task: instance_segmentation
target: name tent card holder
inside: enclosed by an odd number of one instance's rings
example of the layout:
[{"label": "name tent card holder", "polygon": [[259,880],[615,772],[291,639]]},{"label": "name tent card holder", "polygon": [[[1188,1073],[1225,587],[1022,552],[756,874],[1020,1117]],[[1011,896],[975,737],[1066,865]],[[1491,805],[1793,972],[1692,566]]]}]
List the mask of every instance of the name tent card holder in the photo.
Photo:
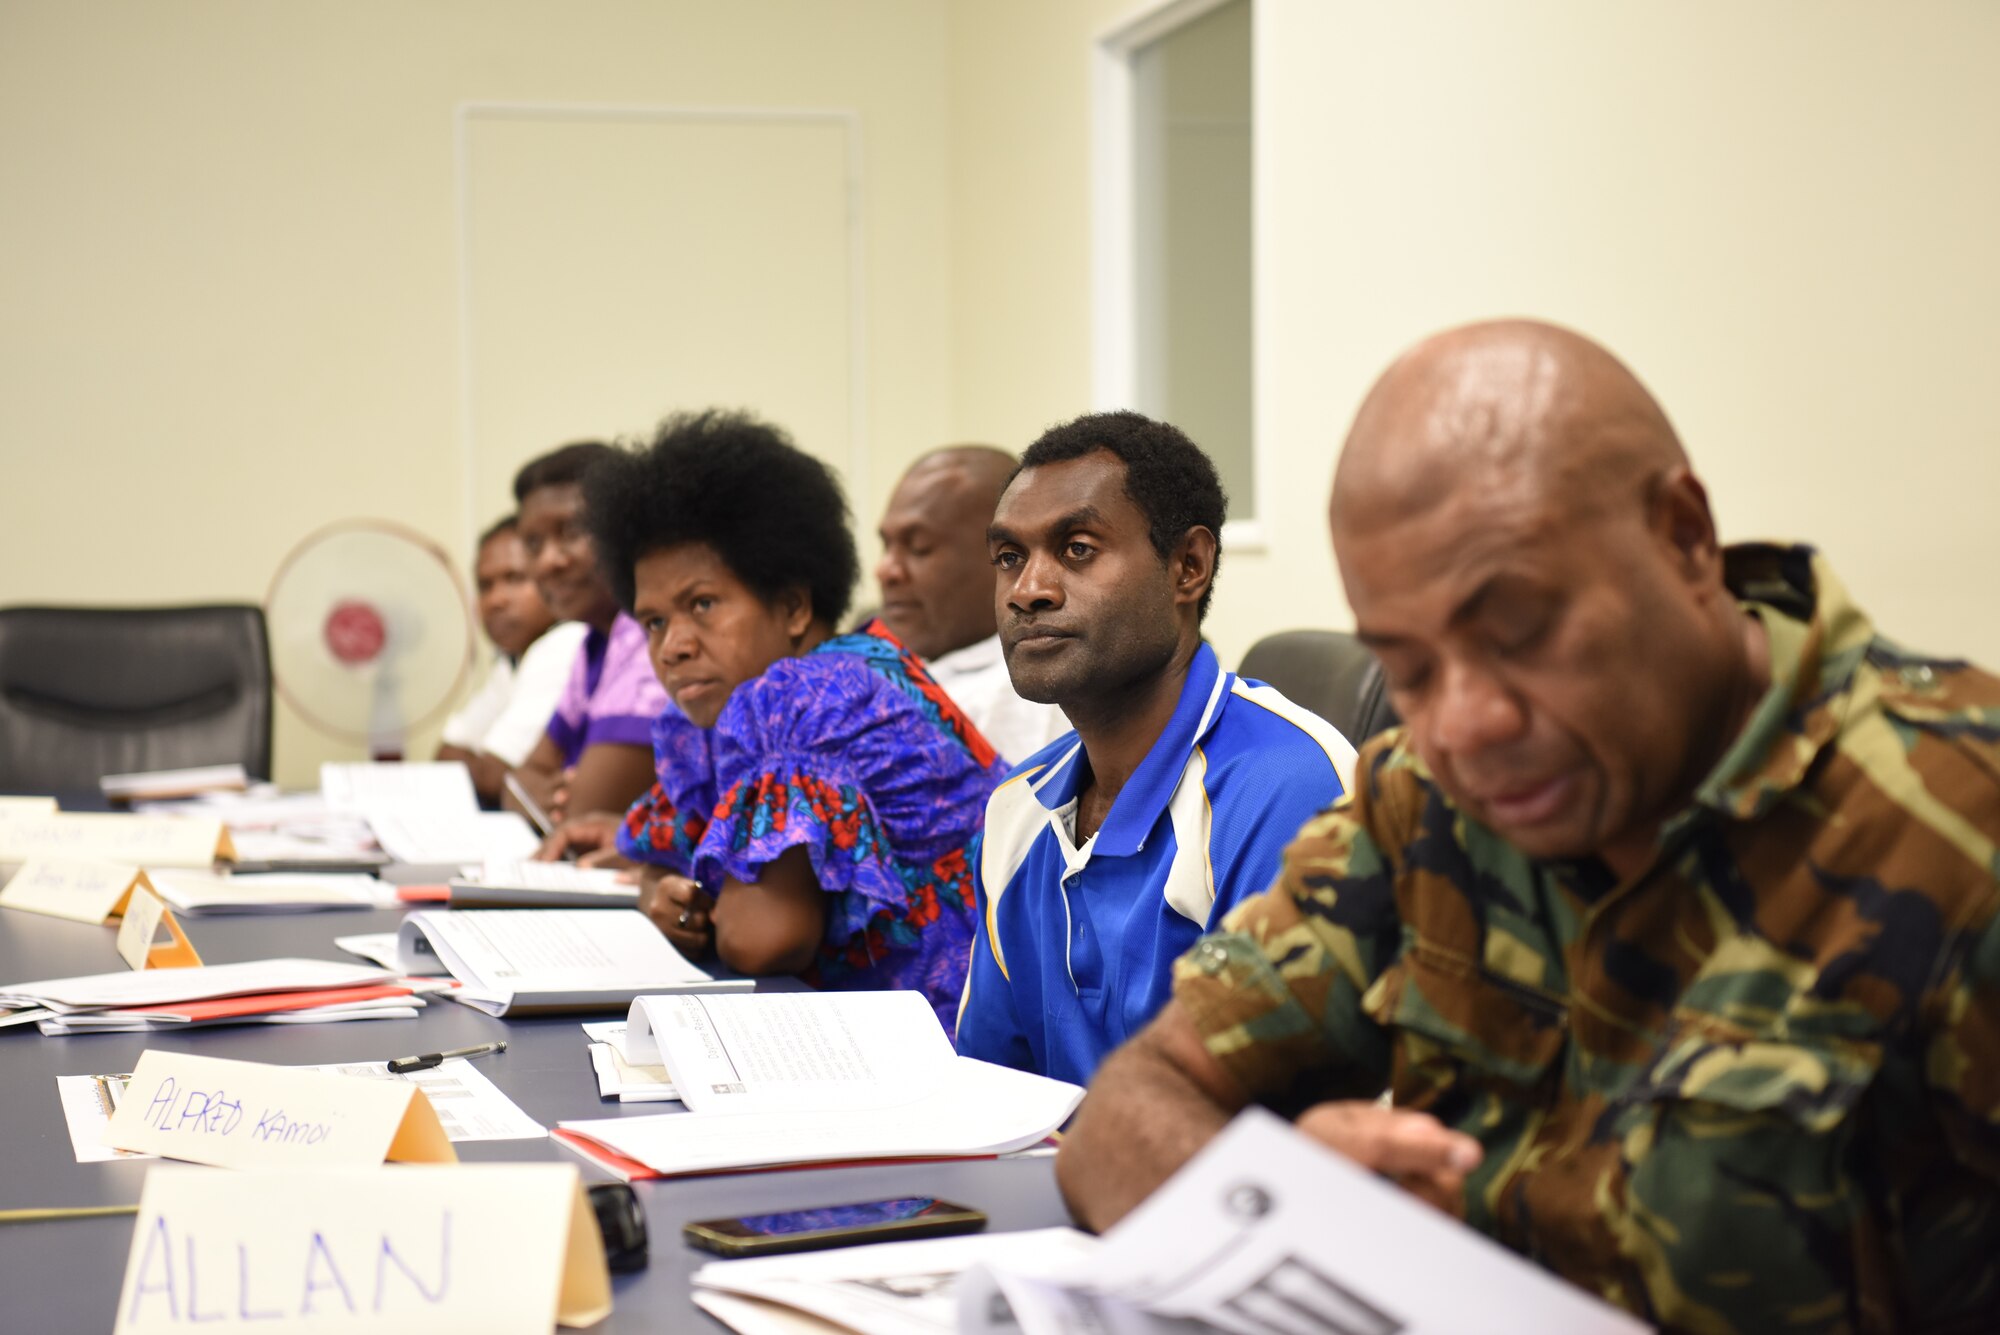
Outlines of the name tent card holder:
[{"label": "name tent card holder", "polygon": [[373,1168],[385,1163],[456,1163],[458,1158],[425,1092],[415,1084],[150,1049],[142,1053],[119,1106],[103,1134],[107,1146],[219,1167],[243,1169],[284,1167]]},{"label": "name tent card holder", "polygon": [[229,1173],[170,1164],[152,1167],[145,1180],[120,1293],[115,1335],[156,1331],[312,1330],[418,1332],[428,1335],[545,1335],[552,1323],[587,1327],[611,1313],[612,1299],[601,1234],[574,1164],[481,1164],[410,1167],[260,1169]]},{"label": "name tent card holder", "polygon": [[102,924],[121,914],[134,887],[154,888],[144,872],[135,864],[89,859],[61,858],[37,858],[26,861],[0,891],[0,906],[91,924]]},{"label": "name tent card holder", "polygon": [[56,814],[59,810],[58,800],[52,796],[0,796],[0,818],[31,815],[39,816]]},{"label": "name tent card holder", "polygon": [[[132,969],[194,967],[201,966],[202,960],[165,903],[152,889],[142,872],[119,906],[122,918],[116,941],[119,955]],[[165,943],[155,944],[163,927],[171,938]]]},{"label": "name tent card holder", "polygon": [[24,863],[37,859],[92,859],[160,868],[204,869],[220,860],[235,861],[236,851],[226,826],[220,819],[107,813],[18,814],[0,821],[0,863]]}]

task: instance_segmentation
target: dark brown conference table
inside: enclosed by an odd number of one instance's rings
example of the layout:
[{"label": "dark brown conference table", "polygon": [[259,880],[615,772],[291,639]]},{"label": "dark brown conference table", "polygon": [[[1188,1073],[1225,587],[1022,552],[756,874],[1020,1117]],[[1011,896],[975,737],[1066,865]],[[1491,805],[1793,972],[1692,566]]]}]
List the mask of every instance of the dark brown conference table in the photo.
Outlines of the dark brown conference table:
[{"label": "dark brown conference table", "polygon": [[[234,1059],[294,1064],[368,1061],[506,1039],[507,1052],[478,1060],[478,1069],[545,1128],[567,1118],[655,1115],[679,1105],[601,1103],[580,1024],[588,1015],[500,1020],[440,999],[411,1020],[218,1027],[181,1033],[42,1037],[30,1023],[0,1032],[0,1209],[135,1204],[151,1160],[77,1164],[54,1084],[56,1075],[127,1073],[147,1046]],[[986,1210],[996,1232],[1066,1223],[1048,1158],[754,1173],[634,1184],[650,1229],[650,1264],[643,1272],[613,1276],[615,1310],[594,1332],[721,1330],[689,1297],[689,1275],[710,1256],[685,1246],[680,1227],[692,1220],[927,1193]],[[0,1332],[109,1332],[135,1221],[129,1215],[0,1225]],[[332,944],[336,935],[395,930],[399,910],[198,918],[182,924],[208,963],[226,963],[278,956],[353,960]],[[115,929],[0,909],[0,982],[17,982],[109,972],[123,967],[114,950]],[[603,1176],[552,1140],[460,1143],[464,1162],[557,1161],[579,1164],[587,1181]]]}]

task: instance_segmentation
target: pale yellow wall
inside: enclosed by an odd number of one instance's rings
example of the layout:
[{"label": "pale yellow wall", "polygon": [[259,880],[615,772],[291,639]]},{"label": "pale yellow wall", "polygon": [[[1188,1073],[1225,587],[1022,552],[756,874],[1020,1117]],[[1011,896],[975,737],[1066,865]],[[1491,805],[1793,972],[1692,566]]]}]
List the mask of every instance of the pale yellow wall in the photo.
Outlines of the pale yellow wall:
[{"label": "pale yellow wall", "polygon": [[[1267,629],[1347,622],[1323,532],[1323,506],[1335,451],[1361,392],[1399,347],[1435,328],[1500,312],[1554,318],[1595,334],[1628,358],[1664,401],[1714,491],[1726,536],[1803,535],[1819,541],[1882,624],[1903,639],[2000,663],[2000,619],[1989,615],[1978,582],[2000,563],[2000,431],[1988,402],[2000,317],[2000,11],[1982,0],[1891,6],[1860,0],[1663,1],[1607,5],[1578,0],[1373,4],[1328,0],[1257,0],[1259,429],[1277,485],[1268,487],[1270,551],[1230,555],[1208,630],[1230,659]],[[1090,226],[1087,198],[1088,44],[1093,34],[1143,6],[1046,3],[962,6],[953,29],[960,63],[976,65],[954,89],[957,309],[955,401],[960,428],[1021,444],[1037,425],[1087,405]]]},{"label": "pale yellow wall", "polygon": [[[312,526],[357,513],[403,521],[455,551],[466,541],[453,112],[467,101],[786,106],[858,112],[863,129],[867,484],[853,499],[865,533],[902,464],[938,439],[986,439],[1019,449],[1045,426],[1091,407],[1091,42],[1136,7],[1124,0],[758,0],[538,5],[497,0],[100,3],[0,0],[0,458],[8,499],[0,529],[0,602],[258,598],[282,554]],[[1908,639],[2000,662],[2000,628],[1966,604],[2000,553],[1988,502],[2000,489],[2000,447],[1985,401],[2000,288],[2000,10],[1981,0],[1892,7],[1852,0],[1445,3],[1258,0],[1258,416],[1270,474],[1267,552],[1232,552],[1209,631],[1230,661],[1267,629],[1345,621],[1320,517],[1334,450],[1360,392],[1394,350],[1433,327],[1503,311],[1561,319],[1606,339],[1654,384],[1711,481],[1728,534],[1802,533],[1820,540],[1887,627]],[[331,749],[282,716],[279,777],[299,782]]]},{"label": "pale yellow wall", "polygon": [[[762,0],[549,4],[478,0],[170,0],[0,0],[0,449],[7,499],[0,528],[0,601],[144,602],[259,598],[283,554],[313,526],[356,514],[400,520],[457,552],[466,545],[453,112],[464,101],[517,101],[851,109],[863,123],[867,440],[894,460],[942,437],[951,421],[947,8],[933,0]],[[279,778],[311,782],[319,758],[341,753],[283,712],[278,727]],[[889,480],[878,474],[855,508],[871,524]],[[640,421],[577,423],[576,432],[645,428]]]}]

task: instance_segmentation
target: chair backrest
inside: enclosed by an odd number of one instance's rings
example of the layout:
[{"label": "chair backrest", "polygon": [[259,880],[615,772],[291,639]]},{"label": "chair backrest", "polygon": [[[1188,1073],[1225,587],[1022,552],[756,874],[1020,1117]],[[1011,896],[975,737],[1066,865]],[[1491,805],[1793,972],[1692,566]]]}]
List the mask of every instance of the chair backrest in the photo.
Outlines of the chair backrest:
[{"label": "chair backrest", "polygon": [[1332,723],[1357,748],[1367,739],[1399,722],[1386,698],[1382,670],[1372,654],[1351,633],[1329,630],[1292,630],[1269,635],[1255,642],[1243,658],[1238,674],[1270,683],[1290,699]]},{"label": "chair backrest", "polygon": [[0,608],[0,791],[65,792],[92,791],[103,774],[239,762],[254,778],[270,775],[272,680],[263,613],[254,605],[123,609],[34,607]]}]

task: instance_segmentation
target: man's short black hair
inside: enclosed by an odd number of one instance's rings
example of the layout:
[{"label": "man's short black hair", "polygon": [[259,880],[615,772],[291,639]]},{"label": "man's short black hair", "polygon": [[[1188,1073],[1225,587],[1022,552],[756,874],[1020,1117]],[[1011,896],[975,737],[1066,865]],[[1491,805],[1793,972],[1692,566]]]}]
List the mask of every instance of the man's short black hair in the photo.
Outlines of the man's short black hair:
[{"label": "man's short black hair", "polygon": [[546,487],[580,484],[591,467],[601,460],[619,453],[611,445],[597,441],[580,441],[568,444],[530,461],[519,470],[514,480],[513,491],[517,504],[523,503],[533,491]]},{"label": "man's short black hair", "polygon": [[836,628],[844,617],[860,570],[847,505],[837,478],[827,465],[798,449],[783,430],[746,414],[712,411],[671,416],[659,424],[651,443],[634,451],[612,451],[609,459],[593,467],[584,483],[587,523],[597,543],[601,566],[625,609],[633,607],[636,561],[653,552],[690,543],[705,544],[752,591],[769,602],[796,585],[808,589],[814,618]]},{"label": "man's short black hair", "polygon": [[508,513],[499,518],[480,534],[475,546],[475,553],[482,550],[485,545],[501,535],[515,531],[518,527],[518,513]]},{"label": "man's short black hair", "polygon": [[[1101,449],[1112,453],[1126,465],[1125,493],[1147,519],[1151,544],[1164,562],[1190,527],[1207,527],[1216,537],[1215,569],[1219,572],[1222,531],[1228,499],[1210,458],[1178,428],[1128,410],[1086,414],[1047,431],[1025,451],[1015,475],[1030,468],[1076,459]],[[1198,606],[1198,619],[1205,618],[1214,594],[1215,572]]]}]

